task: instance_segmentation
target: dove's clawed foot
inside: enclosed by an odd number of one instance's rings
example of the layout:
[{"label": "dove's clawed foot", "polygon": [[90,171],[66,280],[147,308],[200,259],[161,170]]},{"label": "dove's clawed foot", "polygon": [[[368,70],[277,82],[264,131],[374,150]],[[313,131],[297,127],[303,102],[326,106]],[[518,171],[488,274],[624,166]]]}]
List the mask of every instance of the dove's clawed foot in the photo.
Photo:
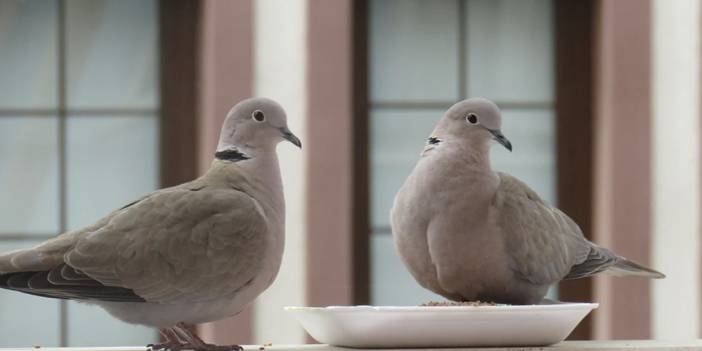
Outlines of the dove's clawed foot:
[{"label": "dove's clawed foot", "polygon": [[243,349],[241,346],[237,345],[222,345],[204,344],[204,346],[199,348],[195,348],[194,350],[201,351],[242,351]]},{"label": "dove's clawed foot", "polygon": [[180,323],[172,328],[166,328],[158,330],[166,341],[160,343],[147,345],[147,349],[151,351],[182,351],[186,350],[203,351],[243,351],[242,347],[238,345],[224,345],[222,346],[206,343],[190,330],[184,323]]},{"label": "dove's clawed foot", "polygon": [[167,342],[163,343],[153,344],[148,344],[147,346],[147,350],[152,351],[157,351],[161,350],[168,351],[178,351],[183,350],[183,344],[177,343],[172,343]]},{"label": "dove's clawed foot", "polygon": [[195,345],[188,343],[174,343],[164,342],[166,343],[150,344],[146,346],[149,351],[183,351],[187,350],[202,351],[243,351],[242,347],[238,345],[230,345],[222,346],[204,343],[199,345]]},{"label": "dove's clawed foot", "polygon": [[173,329],[169,328],[159,329],[159,332],[165,341],[161,343],[155,344],[148,344],[146,348],[150,351],[157,351],[161,350],[168,351],[178,351],[186,349],[188,345],[179,338],[177,333]]},{"label": "dove's clawed foot", "polygon": [[[166,338],[170,340],[170,337],[173,336],[181,343],[178,350],[211,351],[243,351],[242,347],[238,345],[215,345],[204,342],[197,334],[193,332],[183,323],[179,323],[169,330],[172,334],[170,335],[163,333]],[[178,351],[172,348],[170,350]]]}]

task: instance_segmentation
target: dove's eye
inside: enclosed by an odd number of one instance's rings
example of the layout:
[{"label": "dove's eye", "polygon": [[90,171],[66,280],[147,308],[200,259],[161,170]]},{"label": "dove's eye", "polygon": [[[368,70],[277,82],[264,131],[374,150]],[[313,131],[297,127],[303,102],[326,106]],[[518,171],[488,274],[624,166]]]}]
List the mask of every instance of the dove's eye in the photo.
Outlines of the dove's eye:
[{"label": "dove's eye", "polygon": [[472,113],[466,116],[466,121],[471,124],[477,124],[478,122],[478,116]]},{"label": "dove's eye", "polygon": [[256,110],[252,113],[252,117],[255,121],[259,122],[263,122],[265,119],[265,117],[262,111],[258,110]]}]

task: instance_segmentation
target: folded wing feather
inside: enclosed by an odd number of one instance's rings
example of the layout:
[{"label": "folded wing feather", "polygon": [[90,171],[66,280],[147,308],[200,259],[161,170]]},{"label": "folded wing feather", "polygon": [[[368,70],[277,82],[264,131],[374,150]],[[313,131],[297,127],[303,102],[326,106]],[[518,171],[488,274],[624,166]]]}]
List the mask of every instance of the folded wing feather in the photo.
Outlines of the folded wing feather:
[{"label": "folded wing feather", "polygon": [[31,249],[17,251],[0,256],[0,287],[47,297],[109,301],[152,302],[164,303],[197,302],[227,297],[251,282],[260,269],[267,227],[264,215],[251,197],[241,191],[219,185],[193,187],[185,186],[158,191],[110,214],[92,226],[73,232],[66,233]]}]

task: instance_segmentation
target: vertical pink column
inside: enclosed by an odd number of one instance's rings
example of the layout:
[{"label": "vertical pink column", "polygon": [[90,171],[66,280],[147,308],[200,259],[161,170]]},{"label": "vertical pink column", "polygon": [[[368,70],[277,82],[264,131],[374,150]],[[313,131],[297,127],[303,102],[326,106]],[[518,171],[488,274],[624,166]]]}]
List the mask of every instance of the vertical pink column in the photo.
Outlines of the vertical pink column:
[{"label": "vertical pink column", "polygon": [[307,209],[308,232],[307,293],[308,304],[314,306],[359,304],[368,303],[369,260],[368,256],[367,165],[366,94],[366,12],[365,1],[340,0],[336,1],[310,0],[308,7],[308,98],[309,122],[307,128],[309,151],[308,188],[316,190],[308,194]]},{"label": "vertical pink column", "polygon": [[253,6],[251,0],[237,0],[223,1],[207,0],[202,3],[202,14],[200,38],[200,68],[199,95],[200,115],[198,128],[200,165],[200,171],[208,168],[218,140],[220,127],[229,109],[238,101],[252,96],[254,67],[253,56]]},{"label": "vertical pink column", "polygon": [[[651,125],[652,121],[651,100],[651,2],[647,0],[600,0],[598,5],[596,17],[595,58],[595,117],[594,238],[598,243],[610,248],[619,254],[644,264],[651,263],[652,217]],[[649,280],[633,278],[617,278],[602,276],[595,279],[595,300],[602,305],[596,315],[594,337],[600,339],[630,339],[649,338],[651,334],[651,288]]]},{"label": "vertical pink column", "polygon": [[352,99],[351,1],[317,1],[311,0],[308,9],[308,93],[309,123],[307,127],[309,160],[309,181],[314,184],[309,189],[317,189],[309,193],[308,204],[308,298],[311,305],[352,304],[352,225],[351,221],[352,189]]}]

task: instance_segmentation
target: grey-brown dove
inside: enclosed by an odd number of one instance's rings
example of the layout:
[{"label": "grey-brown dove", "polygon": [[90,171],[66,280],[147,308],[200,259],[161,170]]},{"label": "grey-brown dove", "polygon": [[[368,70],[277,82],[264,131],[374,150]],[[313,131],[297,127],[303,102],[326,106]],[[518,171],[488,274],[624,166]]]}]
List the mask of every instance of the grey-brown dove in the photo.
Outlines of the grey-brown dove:
[{"label": "grey-brown dove", "polygon": [[277,102],[264,98],[252,98],[241,102],[232,108],[224,122],[214,160],[210,168],[202,177],[187,183],[153,192],[114,211],[90,226],[62,234],[37,246],[0,255],[0,287],[40,296],[65,299],[73,299],[99,305],[115,317],[128,323],[158,327],[165,339],[163,343],[149,346],[154,349],[232,350],[239,346],[218,346],[204,343],[184,325],[217,320],[237,314],[273,282],[278,272],[284,248],[284,225],[285,207],[276,147],[280,141],[287,140],[301,148],[300,140],[287,128],[286,113]]},{"label": "grey-brown dove", "polygon": [[501,132],[501,113],[497,106],[487,99],[475,98],[456,103],[441,118],[428,141],[414,169],[397,194],[391,213],[391,224],[396,247],[405,265],[420,285],[451,300],[460,301],[480,300],[512,304],[536,304],[542,301],[550,285],[561,280],[584,277],[605,271],[623,275],[633,275],[651,278],[664,278],[663,274],[635,263],[587,240],[576,223],[565,214],[543,200],[523,182],[508,174],[492,171],[489,152],[492,141],[496,141],[511,151],[512,145]]}]

